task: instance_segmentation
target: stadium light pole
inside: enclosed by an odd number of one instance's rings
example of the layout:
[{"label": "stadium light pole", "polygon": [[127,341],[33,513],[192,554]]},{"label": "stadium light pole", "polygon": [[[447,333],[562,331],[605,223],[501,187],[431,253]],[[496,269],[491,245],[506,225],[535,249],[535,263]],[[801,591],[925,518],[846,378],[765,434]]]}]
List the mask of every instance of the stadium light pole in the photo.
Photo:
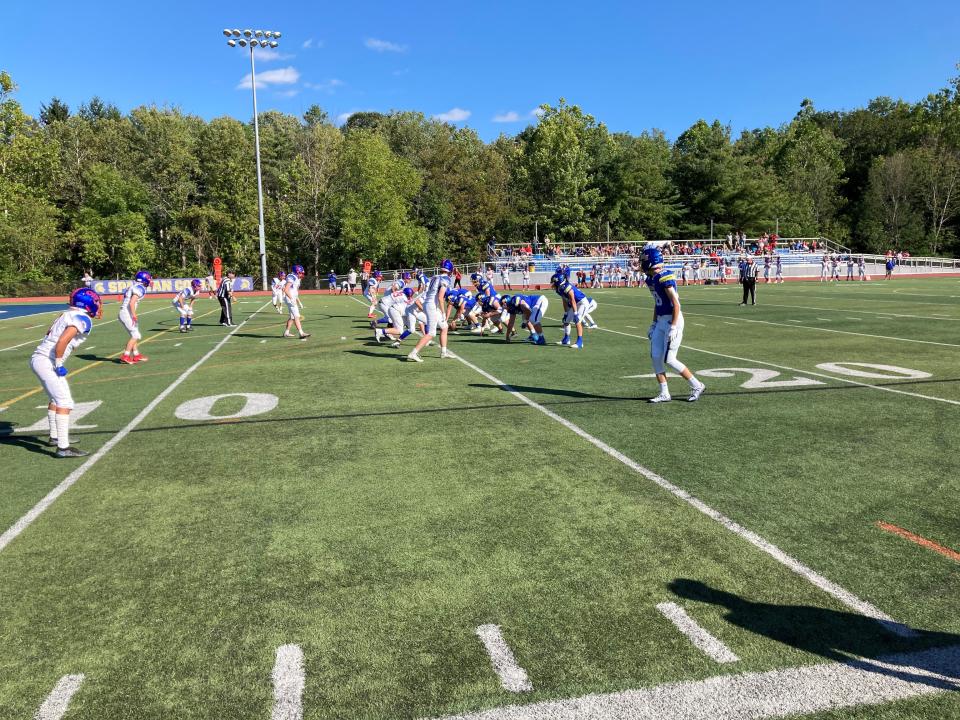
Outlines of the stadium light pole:
[{"label": "stadium light pole", "polygon": [[255,149],[257,184],[259,223],[259,251],[260,255],[263,289],[268,290],[269,279],[267,273],[264,220],[264,212],[257,103],[254,53],[255,47],[268,48],[277,48],[281,33],[277,31],[223,29],[223,35],[227,37],[227,44],[231,47],[250,47],[251,82],[253,101],[253,111],[255,134]]}]

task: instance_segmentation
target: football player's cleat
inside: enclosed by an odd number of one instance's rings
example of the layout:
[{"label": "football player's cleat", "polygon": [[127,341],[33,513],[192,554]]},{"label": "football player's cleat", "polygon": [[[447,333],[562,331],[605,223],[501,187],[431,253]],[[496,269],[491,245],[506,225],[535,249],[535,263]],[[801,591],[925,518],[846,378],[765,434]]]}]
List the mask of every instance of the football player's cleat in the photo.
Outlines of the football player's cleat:
[{"label": "football player's cleat", "polygon": [[131,359],[129,355],[123,355],[120,361],[121,363],[131,365],[136,364],[136,360]]},{"label": "football player's cleat", "polygon": [[380,328],[375,328],[375,338],[377,343],[380,344],[384,337],[384,331]]},{"label": "football player's cleat", "polygon": [[147,357],[140,354],[138,354],[132,358],[134,363],[147,362],[148,358]]},{"label": "football player's cleat", "polygon": [[662,403],[671,401],[672,399],[670,395],[665,393],[661,393],[656,396],[648,400],[649,403]]},{"label": "football player's cleat", "polygon": [[419,362],[417,363],[423,362],[423,359],[417,354],[415,350],[407,355],[407,361]]},{"label": "football player's cleat", "polygon": [[445,348],[441,348],[441,353],[440,355],[441,359],[448,359],[453,358],[455,357],[452,352],[451,352]]},{"label": "football player's cleat", "polygon": [[693,402],[697,401],[706,389],[705,384],[701,383],[698,387],[692,388],[689,396],[688,397],[688,402]]},{"label": "football player's cleat", "polygon": [[557,344],[563,346],[569,346],[570,344],[570,340],[569,336],[565,335]]},{"label": "football player's cleat", "polygon": [[58,448],[56,451],[55,456],[59,458],[72,458],[85,457],[90,453],[71,446],[66,448]]}]

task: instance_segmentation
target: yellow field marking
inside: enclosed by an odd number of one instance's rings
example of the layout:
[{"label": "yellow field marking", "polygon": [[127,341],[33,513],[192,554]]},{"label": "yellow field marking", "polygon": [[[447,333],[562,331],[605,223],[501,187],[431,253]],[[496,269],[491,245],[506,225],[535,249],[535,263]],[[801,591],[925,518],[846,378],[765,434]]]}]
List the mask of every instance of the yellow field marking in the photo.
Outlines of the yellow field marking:
[{"label": "yellow field marking", "polygon": [[[116,358],[122,355],[122,350],[102,359],[93,362],[83,367],[68,374],[66,378],[72,378],[105,362]],[[7,408],[16,403],[37,394],[43,390],[43,386],[39,386],[10,400],[4,402],[0,402],[0,407]],[[154,339],[175,329],[176,325],[160,331],[140,341],[140,345],[146,344]],[[202,317],[216,312],[220,308],[217,308],[197,317]]]}]

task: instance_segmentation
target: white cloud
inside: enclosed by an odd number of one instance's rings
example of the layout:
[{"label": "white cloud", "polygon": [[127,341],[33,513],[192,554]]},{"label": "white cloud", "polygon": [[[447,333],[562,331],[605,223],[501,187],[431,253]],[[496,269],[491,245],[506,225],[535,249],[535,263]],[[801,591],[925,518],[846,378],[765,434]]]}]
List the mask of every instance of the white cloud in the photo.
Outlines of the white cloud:
[{"label": "white cloud", "polygon": [[277,91],[275,94],[280,97],[287,98],[291,98],[295,96],[299,93],[299,89],[287,89],[289,90]]},{"label": "white cloud", "polygon": [[314,38],[310,38],[308,39],[302,43],[302,49],[309,49],[313,46]]},{"label": "white cloud", "polygon": [[338,79],[334,78],[320,83],[305,82],[304,86],[310,89],[322,91],[332,94],[338,87],[342,87],[345,83]]},{"label": "white cloud", "polygon": [[256,60],[263,62],[267,62],[291,59],[294,55],[280,53],[280,52],[271,48],[259,48],[259,47],[254,50]]},{"label": "white cloud", "polygon": [[373,38],[367,38],[364,43],[367,48],[379,52],[388,52],[403,53],[407,51],[408,46]]},{"label": "white cloud", "polygon": [[360,111],[356,110],[352,110],[352,111],[341,113],[337,115],[335,120],[336,124],[341,125],[347,122],[352,115]]},{"label": "white cloud", "polygon": [[455,107],[448,111],[443,113],[432,115],[433,119],[439,120],[443,122],[460,122],[468,119],[471,115],[471,111],[462,109],[457,107]]},{"label": "white cloud", "polygon": [[[291,66],[289,67],[266,71],[257,74],[256,80],[257,88],[259,89],[268,87],[272,85],[291,85],[297,83],[300,77],[300,72]],[[247,74],[238,84],[237,89],[250,89],[252,84],[251,81],[251,75]]]},{"label": "white cloud", "polygon": [[517,122],[521,119],[517,112],[513,111],[508,111],[508,112],[495,115],[492,119],[493,122],[500,123],[510,123]]},{"label": "white cloud", "polygon": [[544,110],[539,106],[530,111],[529,116],[534,117],[541,118],[544,114]]}]

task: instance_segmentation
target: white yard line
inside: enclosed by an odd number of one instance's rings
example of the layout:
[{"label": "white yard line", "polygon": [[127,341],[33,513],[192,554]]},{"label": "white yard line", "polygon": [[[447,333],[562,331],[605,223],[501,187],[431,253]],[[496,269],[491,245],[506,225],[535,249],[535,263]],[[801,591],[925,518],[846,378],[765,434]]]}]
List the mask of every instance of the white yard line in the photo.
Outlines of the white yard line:
[{"label": "white yard line", "polygon": [[442,720],[761,720],[881,704],[960,689],[960,645],[892,656],[874,660],[868,659],[714,677],[705,680],[669,683],[652,688],[591,695],[563,700],[539,702],[521,706],[509,706],[480,712],[448,716]]},{"label": "white yard line", "polygon": [[84,674],[68,675],[62,677],[35,714],[34,720],[60,720],[67,711],[72,697],[80,687],[84,679]]},{"label": "white yard line", "polygon": [[168,396],[197,369],[207,361],[230,337],[234,333],[240,330],[245,323],[271,303],[267,302],[236,327],[218,344],[186,370],[153,400],[132,420],[52,490],[22,517],[0,536],[0,551],[28,527],[67,490],[81,478],[101,458],[132,431]]},{"label": "white yard line", "polygon": [[757,534],[740,525],[681,488],[648,469],[566,419],[529,398],[467,360],[458,353],[454,355],[459,361],[516,398],[544,414],[581,437],[608,455],[690,505],[764,552],[783,565],[833,597],[846,606],[866,616],[876,619],[892,631],[903,636],[909,636],[913,634],[909,628],[897,622],[874,606],[816,572]]},{"label": "white yard line", "polygon": [[683,608],[673,602],[666,602],[657,604],[656,609],[675,626],[684,635],[688,638],[693,645],[716,662],[725,664],[736,662],[740,659],[722,642],[694,621]]},{"label": "white yard line", "polygon": [[3,352],[19,348],[29,344],[35,343],[39,344],[39,340],[33,339],[20,344],[0,349],[0,352]]},{"label": "white yard line", "polygon": [[[896,341],[956,348],[960,348],[960,344],[922,340],[892,336],[885,336],[873,334],[803,325],[788,325],[772,321],[743,318],[731,318],[743,322],[769,325],[794,329],[802,329],[814,331],[857,336]],[[695,312],[684,314],[695,317],[708,317],[726,320],[731,316],[725,316]],[[789,320],[786,322],[797,323],[803,323],[799,320]],[[847,318],[856,320],[858,318]]]},{"label": "white yard line", "polygon": [[494,624],[486,624],[478,627],[475,632],[482,642],[491,660],[494,670],[498,676],[504,689],[515,693],[531,691],[533,688],[524,669],[518,665],[510,648],[504,639],[500,627]]},{"label": "white yard line", "polygon": [[30,330],[38,328],[43,327],[44,324],[36,324],[38,325],[30,326],[23,329],[27,330]]},{"label": "white yard line", "polygon": [[301,720],[303,716],[302,697],[305,685],[304,655],[301,648],[293,643],[277,647],[275,664],[272,675],[274,687],[274,704],[271,715],[271,720]]},{"label": "white yard line", "polygon": [[[686,345],[682,345],[683,349],[719,357],[758,364],[782,370],[829,379],[835,381],[862,387],[870,388],[880,391],[903,395],[953,405],[960,406],[960,401],[934,396],[925,395],[897,389],[893,387],[881,386],[861,382],[846,378],[790,367],[750,358],[746,358],[702,349]],[[606,328],[597,328],[602,331],[639,339],[648,340],[645,336],[626,333]]]}]

